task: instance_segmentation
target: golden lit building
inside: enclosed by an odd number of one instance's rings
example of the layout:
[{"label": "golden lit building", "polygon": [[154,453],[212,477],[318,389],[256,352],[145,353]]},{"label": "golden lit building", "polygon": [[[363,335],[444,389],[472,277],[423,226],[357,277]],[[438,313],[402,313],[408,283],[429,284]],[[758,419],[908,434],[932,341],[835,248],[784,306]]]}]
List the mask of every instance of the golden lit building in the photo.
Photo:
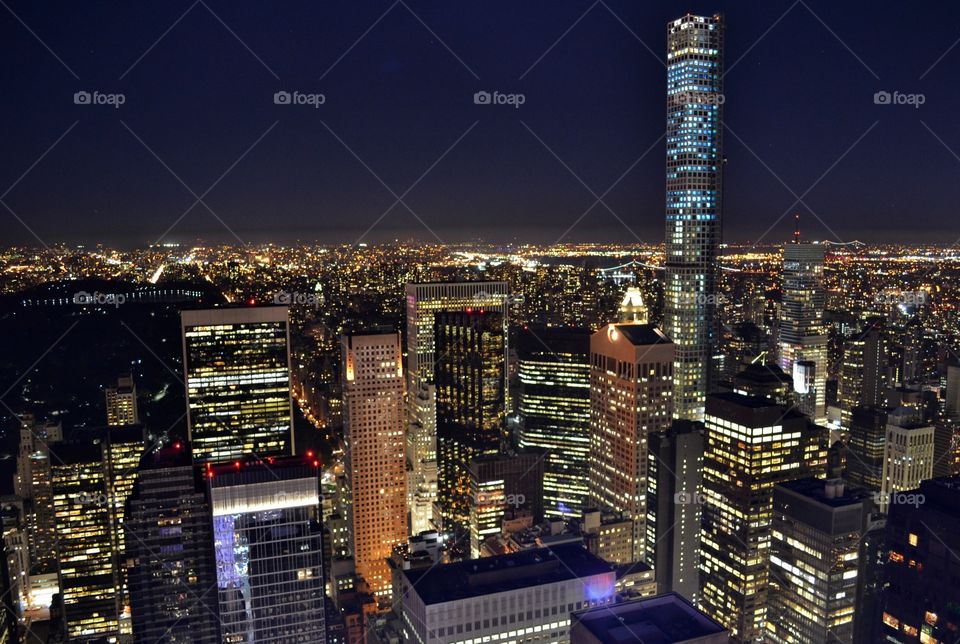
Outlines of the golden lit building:
[{"label": "golden lit building", "polygon": [[591,447],[589,469],[590,502],[599,509],[622,513],[633,521],[633,561],[644,560],[647,505],[648,434],[668,429],[672,421],[674,345],[658,328],[649,324],[610,324],[591,335],[590,347]]},{"label": "golden lit building", "polygon": [[346,448],[346,473],[352,493],[352,520],[353,550],[357,571],[367,582],[382,604],[390,600],[392,577],[386,560],[391,556],[394,546],[407,540],[407,507],[406,498],[404,377],[402,363],[401,339],[398,333],[382,329],[344,335],[342,341],[344,373],[343,392],[343,411]]},{"label": "golden lit building", "polygon": [[793,408],[785,408],[768,399],[733,393],[711,395],[707,400],[700,558],[699,608],[728,628],[734,642],[755,642],[763,637],[766,609],[772,514],[772,492],[774,485],[807,476],[823,474],[826,460],[825,438],[821,429]]},{"label": "golden lit building", "polygon": [[119,377],[116,385],[105,389],[107,424],[111,426],[116,426],[138,424],[139,420],[137,401],[137,392],[131,373]]}]

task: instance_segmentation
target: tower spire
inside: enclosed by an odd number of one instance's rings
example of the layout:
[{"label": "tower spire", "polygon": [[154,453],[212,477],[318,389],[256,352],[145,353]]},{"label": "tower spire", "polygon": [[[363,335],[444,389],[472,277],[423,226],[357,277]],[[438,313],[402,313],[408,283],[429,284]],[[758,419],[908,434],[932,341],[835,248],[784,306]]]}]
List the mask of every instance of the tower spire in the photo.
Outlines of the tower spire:
[{"label": "tower spire", "polygon": [[794,237],[793,241],[796,245],[800,243],[800,217],[799,213],[795,213],[795,226]]}]

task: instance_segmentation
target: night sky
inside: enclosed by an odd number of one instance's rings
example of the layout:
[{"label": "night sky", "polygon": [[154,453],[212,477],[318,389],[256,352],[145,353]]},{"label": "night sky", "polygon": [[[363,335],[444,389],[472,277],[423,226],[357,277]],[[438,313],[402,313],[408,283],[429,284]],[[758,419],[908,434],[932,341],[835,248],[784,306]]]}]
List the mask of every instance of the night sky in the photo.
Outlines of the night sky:
[{"label": "night sky", "polygon": [[[725,240],[786,240],[796,211],[809,238],[954,242],[958,234],[956,192],[960,176],[960,94],[958,86],[960,2],[763,1],[657,2],[644,0],[552,1],[274,1],[48,2],[5,0],[0,5],[0,40],[3,44],[0,167],[0,237],[6,244],[105,243],[133,246],[163,241],[383,241],[398,238],[453,242],[479,237],[496,241],[661,241],[663,236],[666,22],[685,13],[724,13],[727,21]],[[524,94],[523,106],[473,104],[478,90]],[[924,94],[924,105],[874,105],[875,91]],[[124,94],[123,106],[74,104],[76,91]],[[275,91],[325,95],[324,105],[275,105]]]}]

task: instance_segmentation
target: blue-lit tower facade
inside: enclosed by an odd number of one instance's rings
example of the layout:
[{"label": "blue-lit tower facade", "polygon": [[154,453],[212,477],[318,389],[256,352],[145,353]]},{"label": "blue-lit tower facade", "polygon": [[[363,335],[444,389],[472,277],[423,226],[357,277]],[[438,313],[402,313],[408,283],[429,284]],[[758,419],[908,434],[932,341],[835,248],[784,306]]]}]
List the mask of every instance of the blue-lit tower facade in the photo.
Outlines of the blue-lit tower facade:
[{"label": "blue-lit tower facade", "polygon": [[722,136],[723,100],[722,88],[724,27],[721,15],[706,17],[689,15],[668,23],[667,45],[666,219],[665,250],[665,309],[664,330],[675,346],[674,381],[674,417],[703,421],[706,395],[711,389],[711,364],[716,339],[715,314],[717,302],[717,262],[721,233],[722,193]]}]

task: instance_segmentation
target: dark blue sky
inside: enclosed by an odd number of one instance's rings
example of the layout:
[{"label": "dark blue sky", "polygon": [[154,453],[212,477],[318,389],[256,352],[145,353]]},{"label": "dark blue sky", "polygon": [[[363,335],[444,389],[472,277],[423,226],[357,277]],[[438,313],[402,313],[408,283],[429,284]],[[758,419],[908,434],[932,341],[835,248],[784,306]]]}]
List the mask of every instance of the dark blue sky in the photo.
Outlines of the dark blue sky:
[{"label": "dark blue sky", "polygon": [[[39,243],[26,226],[47,244],[65,242],[143,244],[159,240],[282,241],[354,241],[371,228],[365,241],[415,237],[451,241],[472,238],[536,240],[662,240],[665,22],[686,12],[725,12],[727,24],[725,236],[730,241],[765,239],[787,239],[793,225],[783,213],[799,211],[810,237],[876,240],[937,240],[952,244],[960,233],[955,196],[960,174],[960,134],[958,76],[960,45],[936,62],[960,37],[960,4],[829,1],[642,2],[638,0],[570,1],[276,1],[46,2],[7,0],[0,13],[4,139],[0,151],[0,195],[0,238],[8,243]],[[524,94],[522,107],[473,105],[477,90]],[[325,94],[323,106],[273,104],[277,90]],[[922,107],[873,104],[878,90],[925,95]],[[123,93],[123,106],[74,105],[74,92]],[[621,175],[604,201],[576,222]],[[398,195],[415,214],[400,203],[380,219]],[[199,195],[204,200],[178,221]]]}]

